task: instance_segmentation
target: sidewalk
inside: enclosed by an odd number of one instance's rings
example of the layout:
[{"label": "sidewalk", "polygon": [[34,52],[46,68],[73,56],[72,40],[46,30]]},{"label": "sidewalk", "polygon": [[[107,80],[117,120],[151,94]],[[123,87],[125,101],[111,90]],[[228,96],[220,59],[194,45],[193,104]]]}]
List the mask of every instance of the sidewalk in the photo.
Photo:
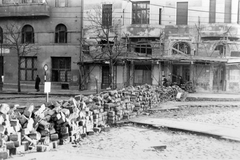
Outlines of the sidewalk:
[{"label": "sidewalk", "polygon": [[[2,91],[0,91],[0,94],[17,94],[22,95],[26,94],[31,95],[46,95],[46,93],[44,93],[44,89],[43,86],[40,86],[40,90],[38,93],[35,89],[33,85],[21,85],[21,90],[20,94],[17,90],[17,86],[9,85],[4,85]],[[78,88],[74,89],[65,89],[51,88],[51,93],[50,91],[49,95],[57,95],[62,96],[66,95],[71,96],[80,95],[87,95],[96,94],[96,90],[87,90],[79,91]]]},{"label": "sidewalk", "polygon": [[139,117],[141,118],[136,118],[129,121],[131,122],[139,124],[144,124],[151,125],[157,127],[166,127],[172,129],[177,129],[177,130],[193,132],[206,135],[210,135],[216,137],[230,140],[239,141],[240,141],[240,128],[231,128],[226,126],[222,126],[204,123],[196,122],[182,121],[165,119],[157,118]]}]

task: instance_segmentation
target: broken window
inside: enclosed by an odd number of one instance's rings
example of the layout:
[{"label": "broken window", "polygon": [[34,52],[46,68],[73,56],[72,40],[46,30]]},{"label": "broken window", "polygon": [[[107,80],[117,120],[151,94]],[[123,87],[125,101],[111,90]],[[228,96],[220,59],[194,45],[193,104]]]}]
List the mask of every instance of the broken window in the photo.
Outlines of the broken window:
[{"label": "broken window", "polygon": [[174,44],[172,50],[172,54],[175,55],[177,54],[182,55],[186,55],[184,54],[190,55],[191,53],[191,49],[188,43],[184,42],[178,42]]},{"label": "broken window", "polygon": [[149,8],[150,3],[149,1],[147,2],[132,2],[132,24],[149,24],[150,10],[150,6]]},{"label": "broken window", "polygon": [[[108,51],[111,47],[111,50],[114,44],[114,42],[110,41],[108,41],[103,39],[99,42],[100,46],[101,44],[102,52]],[[108,50],[108,44],[110,48]]]},{"label": "broken window", "polygon": [[55,35],[55,43],[67,43],[67,29],[65,25],[61,24],[60,24],[56,26]]},{"label": "broken window", "polygon": [[214,50],[217,51],[219,51],[219,55],[222,57],[223,56],[225,56],[226,50],[226,46],[223,44],[219,44],[221,45],[217,45]]},{"label": "broken window", "polygon": [[135,47],[135,52],[140,53],[148,54],[152,54],[152,50],[151,45],[147,44],[149,43],[143,42],[138,42],[138,43]]},{"label": "broken window", "polygon": [[22,43],[34,43],[34,32],[33,27],[29,25],[25,25],[22,30]]}]

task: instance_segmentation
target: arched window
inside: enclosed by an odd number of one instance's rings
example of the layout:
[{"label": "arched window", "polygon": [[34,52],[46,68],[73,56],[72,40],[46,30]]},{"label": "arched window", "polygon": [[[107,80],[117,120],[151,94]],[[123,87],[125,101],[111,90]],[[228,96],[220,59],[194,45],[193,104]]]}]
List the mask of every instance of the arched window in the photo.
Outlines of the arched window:
[{"label": "arched window", "polygon": [[61,24],[60,24],[56,26],[55,33],[55,43],[67,43],[67,29],[65,25]]},{"label": "arched window", "polygon": [[3,41],[3,30],[0,26],[0,42],[2,45]]},{"label": "arched window", "polygon": [[175,55],[180,55],[184,54],[189,55],[191,54],[191,49],[188,43],[184,42],[178,42],[174,44],[172,48],[172,54]]},{"label": "arched window", "polygon": [[34,31],[33,27],[29,25],[25,25],[22,29],[22,43],[34,43]]}]

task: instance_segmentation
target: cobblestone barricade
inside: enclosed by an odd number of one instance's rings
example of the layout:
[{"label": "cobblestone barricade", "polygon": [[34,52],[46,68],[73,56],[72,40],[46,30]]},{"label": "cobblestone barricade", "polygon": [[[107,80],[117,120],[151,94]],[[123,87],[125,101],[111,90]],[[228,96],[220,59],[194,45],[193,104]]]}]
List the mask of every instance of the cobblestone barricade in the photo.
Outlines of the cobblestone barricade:
[{"label": "cobblestone barricade", "polygon": [[130,87],[119,90],[112,90],[101,92],[100,94],[87,96],[79,95],[66,101],[60,100],[56,102],[43,104],[40,106],[34,106],[32,103],[25,106],[21,106],[17,105],[11,106],[7,104],[0,104],[0,159],[5,159],[10,156],[30,150],[41,152],[56,148],[59,145],[71,142],[76,143],[85,136],[94,134],[94,132],[108,131],[111,125],[115,124],[121,120],[125,120],[138,115],[144,111],[147,110],[163,101],[176,100],[185,100],[187,94],[177,86],[167,87],[155,87],[148,85],[142,85],[144,86]]}]

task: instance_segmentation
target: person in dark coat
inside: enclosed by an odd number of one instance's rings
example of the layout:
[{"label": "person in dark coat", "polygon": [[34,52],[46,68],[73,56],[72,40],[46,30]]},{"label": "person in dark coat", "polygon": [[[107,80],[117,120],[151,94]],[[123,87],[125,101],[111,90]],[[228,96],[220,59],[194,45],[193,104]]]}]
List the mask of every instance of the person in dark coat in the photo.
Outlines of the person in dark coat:
[{"label": "person in dark coat", "polygon": [[38,93],[40,90],[39,85],[41,81],[41,80],[37,74],[37,76],[35,82],[35,88]]}]

